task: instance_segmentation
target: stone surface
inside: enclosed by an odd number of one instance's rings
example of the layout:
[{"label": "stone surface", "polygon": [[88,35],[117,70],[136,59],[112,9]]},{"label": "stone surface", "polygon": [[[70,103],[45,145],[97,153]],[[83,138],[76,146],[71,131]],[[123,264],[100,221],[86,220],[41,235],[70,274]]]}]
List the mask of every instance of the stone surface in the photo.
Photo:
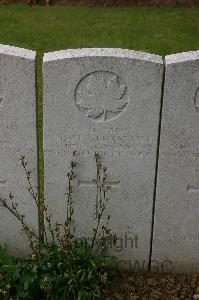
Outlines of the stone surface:
[{"label": "stone surface", "polygon": [[160,263],[169,260],[167,264],[172,271],[199,271],[199,259],[198,255],[199,245],[199,150],[199,65],[199,51],[166,56],[166,77],[164,93],[161,136],[158,173],[157,191],[154,228],[153,253],[152,258]]},{"label": "stone surface", "polygon": [[[35,85],[35,52],[4,45],[0,45],[0,153],[1,157],[0,164],[0,199],[6,199],[9,205],[9,191],[15,195],[14,201],[18,202],[18,210],[26,215],[25,221],[36,230],[38,230],[38,212],[33,200],[30,196],[27,187],[27,182],[26,177],[20,162],[21,155],[24,155],[29,164],[29,167],[32,171],[33,186],[37,186],[37,153],[36,130],[36,108]],[[21,230],[21,226],[17,219],[5,208],[0,207],[0,243],[8,245],[11,253],[16,256],[21,256],[28,253],[27,240],[24,234]]]},{"label": "stone surface", "polygon": [[[157,145],[163,64],[161,57],[144,53],[119,49],[77,49],[44,54],[43,74],[44,78],[44,142],[45,164],[45,195],[47,204],[52,211],[57,222],[63,222],[66,217],[66,205],[65,188],[67,184],[67,173],[72,156],[72,152],[76,151],[75,159],[77,163],[77,178],[74,184],[75,217],[77,229],[77,234],[90,235],[94,224],[96,193],[96,185],[93,181],[96,177],[96,170],[94,158],[94,152],[101,154],[103,164],[107,167],[108,176],[107,181],[111,188],[108,193],[110,199],[107,205],[107,214],[111,214],[110,227],[117,233],[118,239],[117,249],[113,249],[113,254],[122,259],[119,263],[119,267],[133,270],[146,269],[149,261],[154,183]],[[105,218],[101,224],[105,224]]]}]

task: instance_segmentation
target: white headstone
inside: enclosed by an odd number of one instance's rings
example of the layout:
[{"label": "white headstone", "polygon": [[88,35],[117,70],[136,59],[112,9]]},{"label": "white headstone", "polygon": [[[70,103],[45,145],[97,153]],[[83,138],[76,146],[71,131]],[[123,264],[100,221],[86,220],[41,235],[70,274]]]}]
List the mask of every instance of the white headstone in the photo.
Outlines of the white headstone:
[{"label": "white headstone", "polygon": [[150,249],[153,197],[160,104],[161,100],[161,88],[163,73],[163,63],[161,57],[140,52],[118,49],[77,49],[47,53],[44,57],[43,73],[44,83],[44,142],[45,164],[45,193],[46,201],[57,221],[62,223],[66,217],[66,205],[65,188],[67,184],[67,173],[72,156],[71,152],[76,151],[77,171],[77,180],[74,193],[76,225],[80,233],[89,235],[92,229],[95,210],[96,187],[92,180],[97,178],[94,157],[95,151],[101,155],[103,164],[107,167],[108,176],[107,181],[112,186],[109,195],[110,199],[107,213],[111,215],[110,226],[117,235],[120,243],[114,253],[123,259],[120,263],[120,268],[132,269],[140,264],[140,268],[147,269]]},{"label": "white headstone", "polygon": [[[20,213],[24,213],[25,217],[24,221],[36,231],[38,230],[38,211],[36,206],[27,189],[27,180],[19,158],[24,155],[26,160],[29,164],[28,166],[32,171],[33,186],[37,186],[37,153],[36,130],[36,107],[35,84],[35,52],[9,46],[0,45],[0,153],[1,157],[0,162],[0,198],[6,200],[9,205],[11,205],[9,198],[9,192],[12,192],[15,196],[13,200],[18,203],[18,209]],[[8,209],[0,206],[0,245],[7,244],[12,254],[16,256],[21,256],[29,253],[28,249],[27,240],[25,234],[21,231],[22,227],[18,220],[12,214]]]},{"label": "white headstone", "polygon": [[167,265],[171,270],[178,271],[199,271],[199,259],[198,255],[199,245],[199,109],[199,51],[166,56],[166,77],[164,93],[161,136],[158,173],[157,193],[156,202],[153,247],[153,259],[162,263],[168,261]]}]

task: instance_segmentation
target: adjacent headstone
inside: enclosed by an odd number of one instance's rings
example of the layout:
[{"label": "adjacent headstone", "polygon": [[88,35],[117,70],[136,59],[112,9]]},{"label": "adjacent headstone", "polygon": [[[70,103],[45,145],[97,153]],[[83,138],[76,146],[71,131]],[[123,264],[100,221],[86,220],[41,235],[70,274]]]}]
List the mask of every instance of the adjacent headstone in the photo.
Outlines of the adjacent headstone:
[{"label": "adjacent headstone", "polygon": [[[32,170],[32,178],[33,186],[37,187],[37,153],[36,130],[36,108],[35,85],[35,52],[9,46],[0,45],[0,153],[1,157],[0,162],[0,198],[5,199],[10,207],[9,193],[14,194],[14,201],[18,203],[18,209],[21,214],[24,213],[25,217],[24,221],[38,232],[38,211],[36,206],[27,189],[27,179],[19,158],[23,155],[28,163],[28,168]],[[13,214],[7,209],[1,206],[0,209],[0,245],[7,244],[11,253],[16,256],[22,256],[29,253],[26,236],[22,230],[22,226]]]},{"label": "adjacent headstone", "polygon": [[77,172],[77,179],[73,191],[75,206],[76,229],[79,234],[90,235],[94,224],[96,189],[96,170],[94,158],[94,153],[101,154],[102,162],[106,167],[108,175],[107,182],[111,187],[106,213],[111,215],[110,226],[117,234],[118,244],[113,254],[122,259],[118,262],[118,267],[135,271],[147,269],[149,260],[154,186],[160,105],[161,99],[161,88],[163,77],[163,63],[161,57],[140,52],[118,49],[73,49],[44,54],[43,76],[44,82],[44,143],[45,165],[45,198],[48,205],[58,223],[63,223],[66,217],[66,202],[65,189],[67,185],[67,174],[72,156],[72,152],[76,150]]},{"label": "adjacent headstone", "polygon": [[166,56],[166,74],[163,105],[161,137],[158,173],[157,191],[155,215],[153,247],[153,254],[152,259],[160,264],[167,266],[168,270],[184,272],[191,271],[199,271],[199,185],[199,80],[199,51]]}]

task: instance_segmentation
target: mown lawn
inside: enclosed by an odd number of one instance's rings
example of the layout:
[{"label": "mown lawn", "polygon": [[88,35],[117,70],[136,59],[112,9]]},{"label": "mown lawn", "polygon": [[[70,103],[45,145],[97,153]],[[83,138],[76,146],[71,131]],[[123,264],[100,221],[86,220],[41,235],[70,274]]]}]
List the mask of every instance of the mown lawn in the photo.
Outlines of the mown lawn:
[{"label": "mown lawn", "polygon": [[42,56],[44,52],[68,48],[91,47],[119,47],[145,51],[162,55],[179,52],[199,49],[199,8],[171,7],[120,8],[99,8],[59,6],[50,7],[46,7],[18,5],[0,5],[0,43],[12,45],[36,50],[38,54],[38,58],[37,65],[39,94],[38,109],[38,119],[41,161],[42,159],[42,89],[41,66]]}]

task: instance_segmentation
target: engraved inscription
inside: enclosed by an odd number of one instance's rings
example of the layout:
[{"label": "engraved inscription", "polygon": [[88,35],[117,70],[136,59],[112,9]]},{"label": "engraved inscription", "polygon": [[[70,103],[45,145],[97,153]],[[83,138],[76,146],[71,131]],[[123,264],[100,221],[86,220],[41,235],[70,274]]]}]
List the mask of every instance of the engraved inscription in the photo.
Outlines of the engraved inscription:
[{"label": "engraved inscription", "polygon": [[7,181],[5,179],[4,181],[0,181],[0,188],[4,188],[7,189]]},{"label": "engraved inscription", "polygon": [[[28,147],[28,140],[26,139],[24,139],[23,135],[19,136],[19,126],[16,121],[9,122],[11,121],[9,119],[8,122],[2,125],[0,129],[0,142],[1,152],[12,151],[17,151],[17,149],[21,149],[24,147]],[[18,136],[17,140],[16,137],[16,136]]]},{"label": "engraved inscription", "polygon": [[3,90],[0,82],[0,108],[2,106],[4,98],[3,95]]},{"label": "engraved inscription", "polygon": [[196,234],[188,235],[179,234],[175,235],[171,235],[168,240],[169,241],[199,241],[199,236]]},{"label": "engraved inscription", "polygon": [[199,192],[199,187],[188,185],[187,188],[187,192]]},{"label": "engraved inscription", "polygon": [[125,130],[117,127],[113,128],[104,128],[103,132],[99,131],[97,127],[93,127],[88,130],[80,129],[70,129],[65,127],[61,129],[61,133],[53,136],[49,133],[46,133],[46,139],[50,140],[54,146],[56,143],[61,151],[61,149],[69,153],[76,151],[76,155],[80,156],[93,156],[95,152],[107,157],[118,157],[123,154],[128,152],[132,157],[145,157],[153,155],[153,148],[154,138],[146,135],[142,132],[137,131]]},{"label": "engraved inscription", "polygon": [[194,104],[197,111],[199,112],[199,88],[197,88],[194,99]]},{"label": "engraved inscription", "polygon": [[0,108],[2,106],[3,102],[3,97],[4,96],[0,95]]},{"label": "engraved inscription", "polygon": [[172,138],[172,143],[170,143],[169,147],[162,148],[160,152],[160,156],[162,157],[179,158],[187,158],[198,159],[199,155],[199,146],[198,135],[198,131],[197,127],[193,128],[187,124],[186,129],[182,127],[181,129],[175,132],[173,131],[171,135],[170,134],[170,138]]},{"label": "engraved inscription", "polygon": [[111,72],[105,71],[96,71],[85,76],[78,84],[75,92],[75,96],[76,104],[79,110],[84,113],[87,117],[96,121],[107,121],[115,118],[119,116],[125,109],[129,101],[127,97],[127,87],[120,76]]}]

